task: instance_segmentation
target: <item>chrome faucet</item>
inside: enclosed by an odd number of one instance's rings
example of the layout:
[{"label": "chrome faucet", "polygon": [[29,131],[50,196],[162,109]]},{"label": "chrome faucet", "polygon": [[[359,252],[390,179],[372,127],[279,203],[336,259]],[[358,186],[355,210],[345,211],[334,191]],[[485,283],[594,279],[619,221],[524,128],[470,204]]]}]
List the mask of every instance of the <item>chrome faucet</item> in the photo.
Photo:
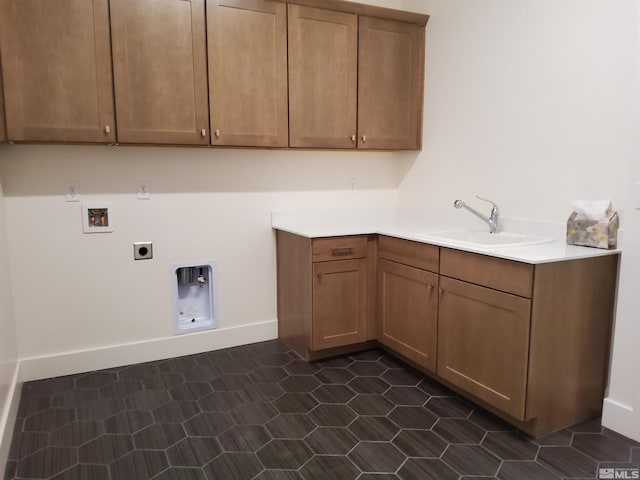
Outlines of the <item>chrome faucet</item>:
[{"label": "chrome faucet", "polygon": [[455,200],[454,207],[458,209],[463,208],[463,207],[484,221],[488,223],[490,233],[496,233],[498,228],[498,219],[499,213],[497,205],[493,202],[487,199],[483,198],[476,195],[476,198],[491,203],[492,207],[489,217],[487,217],[469,206],[461,200]]}]

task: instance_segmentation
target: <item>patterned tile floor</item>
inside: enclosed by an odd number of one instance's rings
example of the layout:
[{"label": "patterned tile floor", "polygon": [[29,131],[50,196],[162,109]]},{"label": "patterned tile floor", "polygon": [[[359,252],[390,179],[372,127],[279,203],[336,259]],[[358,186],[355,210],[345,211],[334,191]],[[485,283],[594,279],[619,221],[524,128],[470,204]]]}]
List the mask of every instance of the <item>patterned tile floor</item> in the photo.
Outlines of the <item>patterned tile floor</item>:
[{"label": "patterned tile floor", "polygon": [[548,480],[597,478],[599,468],[640,467],[640,445],[601,427],[597,419],[532,442],[508,425],[383,352],[376,350],[310,364],[304,362],[280,342],[272,341],[225,350],[28,383],[24,387],[5,479],[168,480],[316,480],[456,480],[461,479]]}]

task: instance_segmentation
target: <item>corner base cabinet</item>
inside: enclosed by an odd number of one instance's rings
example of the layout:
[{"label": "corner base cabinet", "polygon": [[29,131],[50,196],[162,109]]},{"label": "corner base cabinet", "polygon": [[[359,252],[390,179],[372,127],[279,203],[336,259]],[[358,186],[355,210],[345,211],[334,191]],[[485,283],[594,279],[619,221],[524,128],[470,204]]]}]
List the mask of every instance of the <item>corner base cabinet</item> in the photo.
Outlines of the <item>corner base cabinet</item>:
[{"label": "corner base cabinet", "polygon": [[310,360],[378,345],[531,435],[538,437],[595,417],[601,412],[607,378],[609,352],[619,256],[615,254],[535,264],[526,263],[426,244],[383,235],[335,237],[311,239],[277,231],[279,337],[306,359]]},{"label": "corner base cabinet", "polygon": [[367,236],[353,236],[312,239],[277,230],[278,316],[279,337],[293,348],[299,355],[308,360],[337,354],[376,337],[371,324],[375,285],[375,239]]}]

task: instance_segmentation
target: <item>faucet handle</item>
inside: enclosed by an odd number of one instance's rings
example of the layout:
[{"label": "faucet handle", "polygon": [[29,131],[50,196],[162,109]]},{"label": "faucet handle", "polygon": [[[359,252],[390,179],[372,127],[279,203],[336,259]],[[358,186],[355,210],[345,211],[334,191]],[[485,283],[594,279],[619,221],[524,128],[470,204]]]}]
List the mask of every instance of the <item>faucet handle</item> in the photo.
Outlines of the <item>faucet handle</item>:
[{"label": "faucet handle", "polygon": [[476,198],[480,200],[485,201],[491,204],[493,208],[497,213],[498,209],[498,206],[492,201],[488,199],[475,195]]}]

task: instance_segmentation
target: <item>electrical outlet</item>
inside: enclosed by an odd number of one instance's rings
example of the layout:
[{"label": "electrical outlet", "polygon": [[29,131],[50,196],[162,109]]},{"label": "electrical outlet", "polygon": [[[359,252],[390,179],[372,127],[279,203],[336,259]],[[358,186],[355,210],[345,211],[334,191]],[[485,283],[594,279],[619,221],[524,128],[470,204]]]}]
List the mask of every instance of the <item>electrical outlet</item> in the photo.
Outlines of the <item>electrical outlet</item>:
[{"label": "electrical outlet", "polygon": [[144,181],[139,181],[138,184],[138,199],[141,200],[149,200],[150,198],[150,193],[149,186],[148,182]]},{"label": "electrical outlet", "polygon": [[78,182],[65,182],[65,197],[67,202],[79,202],[80,200],[79,186]]},{"label": "electrical outlet", "polygon": [[147,260],[153,258],[153,251],[152,242],[136,242],[133,244],[134,248],[134,260]]}]

